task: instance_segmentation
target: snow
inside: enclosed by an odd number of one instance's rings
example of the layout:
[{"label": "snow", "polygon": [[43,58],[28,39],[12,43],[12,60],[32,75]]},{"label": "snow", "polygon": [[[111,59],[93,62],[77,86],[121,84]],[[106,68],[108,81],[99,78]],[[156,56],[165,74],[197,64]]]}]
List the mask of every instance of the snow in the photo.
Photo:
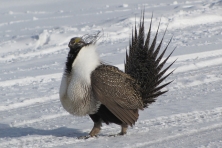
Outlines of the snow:
[{"label": "snow", "polygon": [[[138,1],[130,0],[118,1],[96,0],[92,2],[64,0],[40,0],[36,1],[24,0],[12,0],[8,1],[1,1],[0,10],[0,108],[0,148],[6,148],[55,147],[59,148],[88,147],[126,147],[150,147],[159,148],[168,147],[172,148],[183,147],[211,148],[222,147],[222,33],[222,0],[194,0],[190,1],[184,0],[142,0]],[[75,117],[66,112],[61,105],[58,93],[68,49],[68,43],[71,37],[102,31],[103,35],[98,44],[97,50],[101,59],[105,62],[116,66],[123,70],[123,63],[131,32],[136,17],[137,22],[144,7],[145,9],[145,24],[147,32],[151,16],[153,12],[153,22],[152,35],[153,37],[160,21],[159,42],[167,26],[168,27],[162,50],[173,35],[173,39],[166,54],[167,55],[176,47],[175,51],[167,64],[177,59],[171,70],[175,69],[174,73],[169,77],[168,81],[175,80],[165,89],[170,90],[164,95],[159,97],[156,102],[140,113],[139,119],[135,126],[129,128],[127,135],[115,137],[107,137],[111,134],[115,134],[120,131],[120,127],[114,124],[108,125],[103,124],[102,131],[98,137],[86,139],[86,140],[76,138],[88,134],[94,124],[89,117]]]}]

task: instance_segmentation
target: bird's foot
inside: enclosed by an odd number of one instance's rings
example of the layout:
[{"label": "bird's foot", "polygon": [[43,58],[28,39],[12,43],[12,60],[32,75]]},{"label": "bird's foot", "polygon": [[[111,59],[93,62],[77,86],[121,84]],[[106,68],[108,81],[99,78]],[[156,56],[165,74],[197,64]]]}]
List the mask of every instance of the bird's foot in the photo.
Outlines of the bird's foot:
[{"label": "bird's foot", "polygon": [[121,125],[121,132],[117,134],[111,135],[109,135],[109,137],[113,137],[125,135],[127,132],[128,125],[124,123]]},{"label": "bird's foot", "polygon": [[81,136],[77,138],[80,139],[88,139],[94,137],[99,137],[96,135],[94,136],[88,135],[84,136]]},{"label": "bird's foot", "polygon": [[109,137],[111,137],[122,136],[126,134],[126,132],[119,132],[121,133],[109,135]]}]

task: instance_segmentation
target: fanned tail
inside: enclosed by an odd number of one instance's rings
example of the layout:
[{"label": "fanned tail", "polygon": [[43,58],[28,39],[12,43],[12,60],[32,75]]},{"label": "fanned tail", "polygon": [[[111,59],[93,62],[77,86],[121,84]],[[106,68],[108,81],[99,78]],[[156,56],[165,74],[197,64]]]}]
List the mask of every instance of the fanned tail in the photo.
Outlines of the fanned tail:
[{"label": "fanned tail", "polygon": [[163,68],[163,67],[173,52],[174,50],[167,56],[165,60],[161,61],[172,39],[172,37],[169,42],[165,48],[162,53],[159,53],[166,31],[165,32],[162,38],[160,43],[158,45],[156,44],[159,28],[159,23],[158,28],[156,34],[151,44],[150,40],[152,21],[153,16],[152,16],[148,33],[146,37],[145,38],[144,27],[144,12],[143,12],[140,19],[139,29],[137,32],[137,29],[136,24],[133,32],[132,30],[132,39],[130,42],[129,49],[129,53],[126,53],[125,72],[135,79],[136,79],[139,84],[141,87],[141,91],[144,104],[144,108],[146,107],[153,102],[155,102],[155,98],[167,92],[168,91],[161,91],[161,89],[165,87],[171,83],[173,81],[160,85],[160,83],[166,79],[173,71],[171,72],[165,76],[164,75],[168,69],[172,66],[175,61],[170,64],[169,66],[164,69]]}]

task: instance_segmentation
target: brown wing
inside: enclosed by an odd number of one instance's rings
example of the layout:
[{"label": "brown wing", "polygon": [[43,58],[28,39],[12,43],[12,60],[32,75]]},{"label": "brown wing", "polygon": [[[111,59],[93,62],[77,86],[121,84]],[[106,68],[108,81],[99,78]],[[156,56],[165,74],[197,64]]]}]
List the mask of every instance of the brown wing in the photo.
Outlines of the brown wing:
[{"label": "brown wing", "polygon": [[95,97],[103,104],[117,117],[123,122],[130,125],[134,124],[135,122],[138,118],[138,109],[143,109],[143,104],[141,96],[139,89],[140,89],[133,78],[121,71],[117,68],[113,66],[107,65],[101,65],[94,70],[91,75],[92,87]]}]

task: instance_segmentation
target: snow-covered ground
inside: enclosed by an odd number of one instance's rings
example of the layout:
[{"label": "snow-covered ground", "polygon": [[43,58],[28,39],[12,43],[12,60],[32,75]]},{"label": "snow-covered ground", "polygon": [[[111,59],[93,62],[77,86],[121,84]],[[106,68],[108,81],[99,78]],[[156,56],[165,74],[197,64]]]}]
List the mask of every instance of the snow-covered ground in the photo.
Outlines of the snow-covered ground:
[{"label": "snow-covered ground", "polygon": [[[0,148],[10,148],[55,147],[60,148],[95,147],[99,148],[108,147],[131,147],[176,148],[180,147],[215,148],[222,147],[222,19],[222,0],[137,0],[98,0],[88,1],[66,0],[6,0],[0,0],[0,7],[0,133]],[[177,47],[169,62],[178,59],[171,69],[176,69],[168,80],[175,80],[167,88],[169,92],[158,98],[156,103],[152,104],[148,109],[140,112],[139,120],[133,128],[129,128],[127,135],[115,137],[107,137],[120,131],[120,127],[113,124],[108,126],[104,124],[99,137],[82,140],[76,138],[85,135],[91,130],[93,123],[89,117],[75,117],[67,113],[60,104],[58,92],[68,49],[67,45],[71,37],[80,36],[102,30],[104,35],[98,44],[98,51],[102,60],[123,69],[125,54],[135,17],[139,20],[140,12],[145,7],[145,23],[148,29],[152,12],[154,13],[152,35],[154,35],[161,18],[159,41],[168,24],[168,30],[164,41],[164,47],[173,35],[173,39],[167,54]]]}]

